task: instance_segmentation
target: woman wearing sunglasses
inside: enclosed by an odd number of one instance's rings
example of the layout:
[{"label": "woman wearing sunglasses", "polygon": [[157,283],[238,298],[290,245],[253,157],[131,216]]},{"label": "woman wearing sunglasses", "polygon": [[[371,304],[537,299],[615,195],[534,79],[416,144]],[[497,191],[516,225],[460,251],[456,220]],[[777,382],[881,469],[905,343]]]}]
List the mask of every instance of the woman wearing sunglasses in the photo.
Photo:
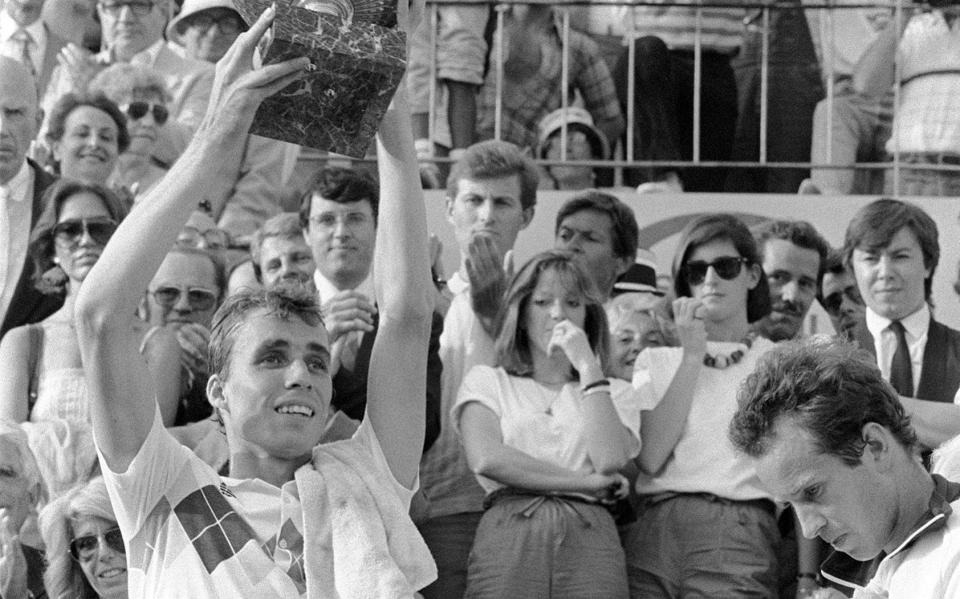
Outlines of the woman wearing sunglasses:
[{"label": "woman wearing sunglasses", "polygon": [[125,117],[130,139],[127,149],[121,152],[109,183],[114,187],[122,187],[130,190],[135,198],[141,197],[157,183],[167,170],[154,156],[158,140],[170,116],[167,106],[168,97],[163,79],[153,68],[143,64],[117,63],[101,71],[91,82],[89,88],[92,93],[101,93],[118,105]]},{"label": "woman wearing sunglasses", "polygon": [[606,378],[608,333],[606,319],[595,288],[572,254],[556,250],[535,255],[512,279],[497,320],[496,367],[476,366],[465,377],[452,412],[461,432],[467,461],[488,495],[469,559],[466,596],[473,598],[500,597],[627,597],[623,552],[610,507],[628,492],[628,480],[617,472],[639,451],[640,406],[633,388],[623,380]]},{"label": "woman wearing sunglasses", "polygon": [[127,573],[124,543],[102,478],[97,477],[85,484],[77,487],[47,505],[42,511],[39,518],[41,534],[45,543],[47,567],[43,577],[48,597],[62,599],[125,599],[127,595]]},{"label": "woman wearing sunglasses", "polygon": [[641,396],[641,404],[657,406],[643,413],[641,432],[643,444],[637,463],[642,471],[635,486],[641,500],[638,521],[631,526],[625,540],[632,597],[776,597],[778,532],[774,501],[760,485],[750,459],[735,451],[727,436],[728,425],[736,409],[738,385],[751,373],[758,358],[773,347],[773,343],[752,333],[751,324],[770,312],[769,291],[752,234],[740,220],[726,213],[698,217],[683,229],[672,268],[676,298],[672,308],[681,347],[648,347],[636,359],[633,381]]},{"label": "woman wearing sunglasses", "polygon": [[[44,273],[36,283],[44,292],[64,294],[64,306],[41,323],[11,329],[0,343],[0,416],[17,422],[62,419],[85,424],[89,421],[86,384],[80,359],[80,351],[74,326],[73,307],[77,291],[127,211],[115,194],[100,185],[61,179],[47,190],[44,200],[44,208],[31,235],[29,251],[37,273]],[[151,368],[158,393],[157,397],[165,422],[171,423],[175,414],[179,375],[178,345],[172,334],[159,329],[150,331],[145,324],[130,333],[141,340],[140,347]]]},{"label": "woman wearing sunglasses", "polygon": [[51,153],[53,171],[62,177],[106,186],[117,163],[118,155],[126,150],[130,141],[125,118],[116,104],[101,94],[88,95],[68,93],[60,98],[54,106],[49,116],[46,140]]}]

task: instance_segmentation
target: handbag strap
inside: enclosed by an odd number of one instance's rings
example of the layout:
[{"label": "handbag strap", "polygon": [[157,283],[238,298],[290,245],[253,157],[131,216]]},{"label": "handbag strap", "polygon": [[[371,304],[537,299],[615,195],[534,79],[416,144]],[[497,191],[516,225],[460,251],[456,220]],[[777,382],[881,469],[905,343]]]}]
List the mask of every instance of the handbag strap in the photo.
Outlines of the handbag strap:
[{"label": "handbag strap", "polygon": [[28,415],[30,414],[37,400],[39,380],[40,355],[41,355],[44,337],[44,333],[42,325],[38,324],[27,325],[29,346],[28,351],[28,370],[29,374],[28,391]]}]

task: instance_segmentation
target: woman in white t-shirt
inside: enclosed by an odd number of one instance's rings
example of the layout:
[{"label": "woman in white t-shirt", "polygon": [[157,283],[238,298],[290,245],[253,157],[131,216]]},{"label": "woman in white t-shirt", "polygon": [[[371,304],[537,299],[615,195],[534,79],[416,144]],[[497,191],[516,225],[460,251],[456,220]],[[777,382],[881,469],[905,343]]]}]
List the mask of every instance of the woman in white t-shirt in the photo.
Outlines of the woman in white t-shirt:
[{"label": "woman in white t-shirt", "polygon": [[711,214],[692,220],[682,231],[672,269],[676,298],[672,307],[681,347],[648,347],[637,357],[633,381],[644,409],[641,432],[644,444],[637,462],[642,471],[634,486],[641,503],[637,521],[625,537],[631,597],[777,597],[777,549],[779,542],[775,505],[768,492],[761,487],[750,459],[736,451],[726,434],[736,408],[738,385],[753,369],[758,357],[774,346],[772,342],[756,335],[750,325],[770,312],[770,293],[753,236],[740,219],[728,214]]},{"label": "woman in white t-shirt", "polygon": [[488,496],[468,565],[466,597],[627,597],[624,556],[609,505],[627,493],[627,480],[616,471],[639,452],[639,407],[634,390],[622,380],[605,380],[608,340],[606,318],[595,287],[569,252],[551,251],[534,256],[512,279],[497,321],[497,367],[476,366],[466,376],[453,409],[453,421],[459,425],[468,462]]}]

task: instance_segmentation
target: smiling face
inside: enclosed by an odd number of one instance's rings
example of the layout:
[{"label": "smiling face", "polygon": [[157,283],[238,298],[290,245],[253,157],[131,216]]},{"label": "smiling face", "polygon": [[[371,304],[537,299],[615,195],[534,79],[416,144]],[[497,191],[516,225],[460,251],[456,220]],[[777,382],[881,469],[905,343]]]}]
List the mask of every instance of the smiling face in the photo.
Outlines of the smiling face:
[{"label": "smiling face", "polygon": [[343,203],[331,201],[314,194],[311,200],[310,214],[306,237],[310,244],[318,271],[340,289],[352,289],[359,285],[368,276],[372,265],[376,232],[376,226],[370,202],[365,200]]},{"label": "smiling face", "polygon": [[925,301],[925,281],[930,275],[930,270],[925,266],[922,250],[915,234],[909,228],[905,227],[899,230],[885,247],[871,250],[858,248],[854,249],[851,260],[860,293],[867,306],[880,316],[892,320],[899,320],[919,310]]},{"label": "smiling face", "polygon": [[93,106],[81,105],[70,112],[65,121],[63,137],[52,145],[54,156],[60,163],[60,175],[94,183],[105,184],[115,166],[119,150],[118,145],[118,127],[109,114]]},{"label": "smiling face", "polygon": [[525,330],[529,338],[531,352],[549,356],[549,346],[556,323],[567,320],[583,330],[586,318],[586,308],[583,297],[577,292],[569,288],[555,270],[549,269],[540,273],[537,283],[529,299],[524,316]]},{"label": "smiling face", "polygon": [[462,256],[466,256],[471,240],[477,235],[488,235],[494,240],[501,256],[512,249],[520,230],[524,229],[533,217],[533,208],[524,209],[521,203],[521,189],[519,175],[509,175],[502,177],[475,179],[463,178],[458,181],[456,197],[447,199],[447,218],[454,228],[454,233]]},{"label": "smiling face", "polygon": [[616,278],[627,270],[634,258],[617,257],[614,251],[614,239],[613,222],[608,214],[590,209],[576,212],[564,218],[557,230],[554,248],[573,252],[581,266],[593,279],[598,291],[606,298],[611,294]]},{"label": "smiling face", "polygon": [[246,445],[256,452],[280,459],[295,460],[308,456],[318,442],[327,419],[332,392],[327,332],[322,325],[310,326],[294,316],[289,320],[279,318],[260,309],[248,314],[240,329],[233,333],[236,341],[229,357],[228,376],[213,375],[208,386],[210,401],[222,414],[229,441]]},{"label": "smiling face", "polygon": [[[714,267],[708,268],[703,282],[697,285],[690,285],[692,296],[703,301],[703,315],[705,319],[715,322],[719,322],[747,315],[747,298],[749,291],[755,287],[759,281],[759,266],[742,264],[739,274],[731,280],[724,279],[718,275]],[[697,247],[690,252],[687,258],[686,263],[701,261],[710,263],[720,258],[732,257],[737,258],[741,257],[731,240],[717,239]]]},{"label": "smiling face", "polygon": [[39,490],[37,485],[31,485],[25,475],[23,462],[17,446],[9,439],[5,437],[0,437],[0,513],[5,512],[11,520],[12,525],[18,532],[38,500]]},{"label": "smiling face", "polygon": [[872,559],[884,549],[895,533],[897,518],[896,481],[885,475],[868,446],[857,465],[851,467],[836,456],[822,453],[817,447],[812,436],[803,428],[785,420],[779,423],[767,453],[757,461],[757,473],[761,482],[778,500],[789,501],[795,510],[806,538],[819,537],[836,549],[862,561]]},{"label": "smiling face", "polygon": [[648,347],[661,347],[666,345],[666,339],[656,319],[651,312],[636,310],[621,310],[610,319],[611,343],[611,363],[617,377],[626,380],[632,380],[634,365],[636,358],[642,350]]},{"label": "smiling face", "polygon": [[86,536],[96,536],[98,540],[98,546],[90,560],[81,560],[79,564],[88,582],[101,599],[125,599],[127,595],[127,579],[126,556],[121,552],[115,550],[104,541],[103,535],[109,531],[118,527],[117,523],[95,516],[83,516],[72,521],[73,535],[74,539]]},{"label": "smiling face", "polygon": [[771,313],[764,318],[759,325],[765,336],[774,341],[778,341],[797,338],[801,330],[803,321],[816,295],[816,287],[820,264],[820,257],[816,250],[799,247],[790,241],[782,239],[772,238],[764,242],[762,269],[767,276],[771,297]]},{"label": "smiling face", "polygon": [[88,221],[87,226],[80,237],[69,238],[61,235],[54,235],[54,244],[55,260],[71,281],[82,282],[99,258],[105,245],[89,234],[91,222],[98,222],[112,221],[112,217],[100,197],[93,193],[84,191],[73,195],[62,203],[57,223],[82,220]]},{"label": "smiling face", "polygon": [[271,236],[265,238],[261,244],[259,265],[263,284],[265,288],[270,289],[280,284],[289,284],[300,285],[309,287],[313,285],[313,277],[316,267],[309,247],[302,236],[290,237]]}]

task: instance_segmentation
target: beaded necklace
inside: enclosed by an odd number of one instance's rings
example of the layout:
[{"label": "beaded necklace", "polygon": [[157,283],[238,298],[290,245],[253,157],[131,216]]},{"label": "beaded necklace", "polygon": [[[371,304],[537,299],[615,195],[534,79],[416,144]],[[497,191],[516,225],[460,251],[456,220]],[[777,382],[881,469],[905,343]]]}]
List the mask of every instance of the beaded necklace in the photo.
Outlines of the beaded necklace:
[{"label": "beaded necklace", "polygon": [[750,349],[754,341],[758,336],[756,332],[751,331],[738,343],[742,346],[728,355],[720,354],[715,355],[705,354],[703,360],[704,365],[712,368],[723,369],[738,363]]}]

